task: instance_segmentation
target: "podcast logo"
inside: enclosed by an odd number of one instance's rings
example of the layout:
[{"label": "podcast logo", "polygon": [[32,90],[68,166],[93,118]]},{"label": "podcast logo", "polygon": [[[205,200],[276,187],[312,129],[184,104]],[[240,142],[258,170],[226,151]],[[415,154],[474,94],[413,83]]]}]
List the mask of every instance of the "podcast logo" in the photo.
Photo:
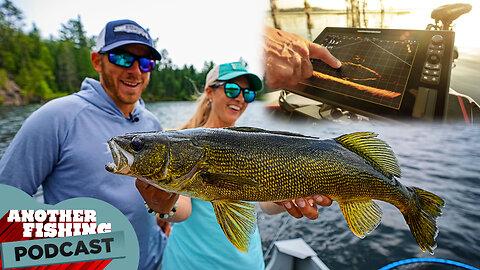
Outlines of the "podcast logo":
[{"label": "podcast logo", "polygon": [[40,204],[22,191],[6,185],[0,185],[0,215],[4,215],[0,220],[0,236],[1,264],[4,269],[8,269],[38,266],[48,266],[44,269],[57,269],[58,265],[62,266],[80,264],[87,269],[136,269],[138,265],[138,241],[130,223],[121,212],[106,202],[90,198],[77,198],[64,201],[54,206]]}]

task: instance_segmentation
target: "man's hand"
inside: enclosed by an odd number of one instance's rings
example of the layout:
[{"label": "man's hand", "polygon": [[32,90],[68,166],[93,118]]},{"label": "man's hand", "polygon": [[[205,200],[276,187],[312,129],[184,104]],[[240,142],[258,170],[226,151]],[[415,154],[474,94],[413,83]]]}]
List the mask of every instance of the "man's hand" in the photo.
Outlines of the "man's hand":
[{"label": "man's hand", "polygon": [[171,232],[172,226],[170,222],[163,220],[158,218],[157,221],[157,225],[160,227],[168,238]]},{"label": "man's hand", "polygon": [[333,68],[340,68],[341,62],[337,59],[324,47],[309,41],[297,35],[279,30],[269,27],[265,27],[265,45],[264,43],[265,59],[266,85],[271,89],[275,89],[285,87],[293,87],[303,80],[312,76],[313,72],[313,68],[310,59],[319,59],[331,66]]},{"label": "man's hand", "polygon": [[170,212],[178,198],[179,195],[171,193],[161,190],[138,179],[136,181],[136,186],[142,196],[149,207],[156,212],[164,214]]},{"label": "man's hand", "polygon": [[332,201],[329,197],[321,195],[315,195],[315,196],[304,198],[296,199],[291,201],[277,202],[276,204],[284,207],[289,214],[296,218],[300,218],[304,216],[312,220],[318,219],[319,214],[317,206],[318,205],[326,207],[331,205]]}]

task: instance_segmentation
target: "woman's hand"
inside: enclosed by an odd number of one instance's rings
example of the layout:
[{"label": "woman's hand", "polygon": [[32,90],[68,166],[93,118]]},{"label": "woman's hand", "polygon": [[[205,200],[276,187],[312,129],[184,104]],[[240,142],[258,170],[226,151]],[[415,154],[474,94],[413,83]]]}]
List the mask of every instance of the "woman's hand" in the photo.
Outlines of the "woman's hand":
[{"label": "woman's hand", "polygon": [[322,195],[316,195],[311,197],[301,198],[289,201],[277,202],[273,203],[269,202],[261,202],[260,205],[261,209],[266,213],[271,215],[276,214],[287,211],[291,215],[297,218],[300,218],[304,216],[312,220],[318,219],[319,214],[317,204],[324,207],[332,205],[332,201],[329,197]]},{"label": "woman's hand", "polygon": [[288,213],[296,218],[300,218],[304,216],[312,220],[318,219],[319,214],[317,204],[324,207],[332,205],[332,201],[329,197],[321,195],[315,195],[315,196],[303,198],[296,199],[291,201],[277,202],[277,204],[283,206]]}]

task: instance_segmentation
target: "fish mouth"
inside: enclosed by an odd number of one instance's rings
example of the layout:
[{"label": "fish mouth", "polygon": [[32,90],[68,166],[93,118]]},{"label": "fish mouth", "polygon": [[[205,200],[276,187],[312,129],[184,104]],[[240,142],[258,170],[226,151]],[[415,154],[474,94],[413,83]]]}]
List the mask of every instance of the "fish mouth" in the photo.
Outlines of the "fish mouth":
[{"label": "fish mouth", "polygon": [[107,163],[104,168],[111,173],[127,175],[130,173],[130,169],[133,164],[134,159],[133,155],[124,149],[112,138],[108,141],[108,145],[112,154],[113,159],[114,163]]}]

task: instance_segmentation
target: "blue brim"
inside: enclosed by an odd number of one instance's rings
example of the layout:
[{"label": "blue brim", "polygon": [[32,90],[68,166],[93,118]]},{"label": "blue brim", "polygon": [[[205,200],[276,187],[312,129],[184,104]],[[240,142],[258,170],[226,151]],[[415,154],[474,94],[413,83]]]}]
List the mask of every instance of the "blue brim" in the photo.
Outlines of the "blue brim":
[{"label": "blue brim", "polygon": [[105,53],[114,49],[125,45],[134,44],[139,44],[144,45],[150,48],[151,53],[154,60],[161,60],[161,56],[159,52],[154,48],[147,43],[139,41],[123,40],[124,41],[119,41],[106,46],[102,48],[99,52],[100,53]]}]

